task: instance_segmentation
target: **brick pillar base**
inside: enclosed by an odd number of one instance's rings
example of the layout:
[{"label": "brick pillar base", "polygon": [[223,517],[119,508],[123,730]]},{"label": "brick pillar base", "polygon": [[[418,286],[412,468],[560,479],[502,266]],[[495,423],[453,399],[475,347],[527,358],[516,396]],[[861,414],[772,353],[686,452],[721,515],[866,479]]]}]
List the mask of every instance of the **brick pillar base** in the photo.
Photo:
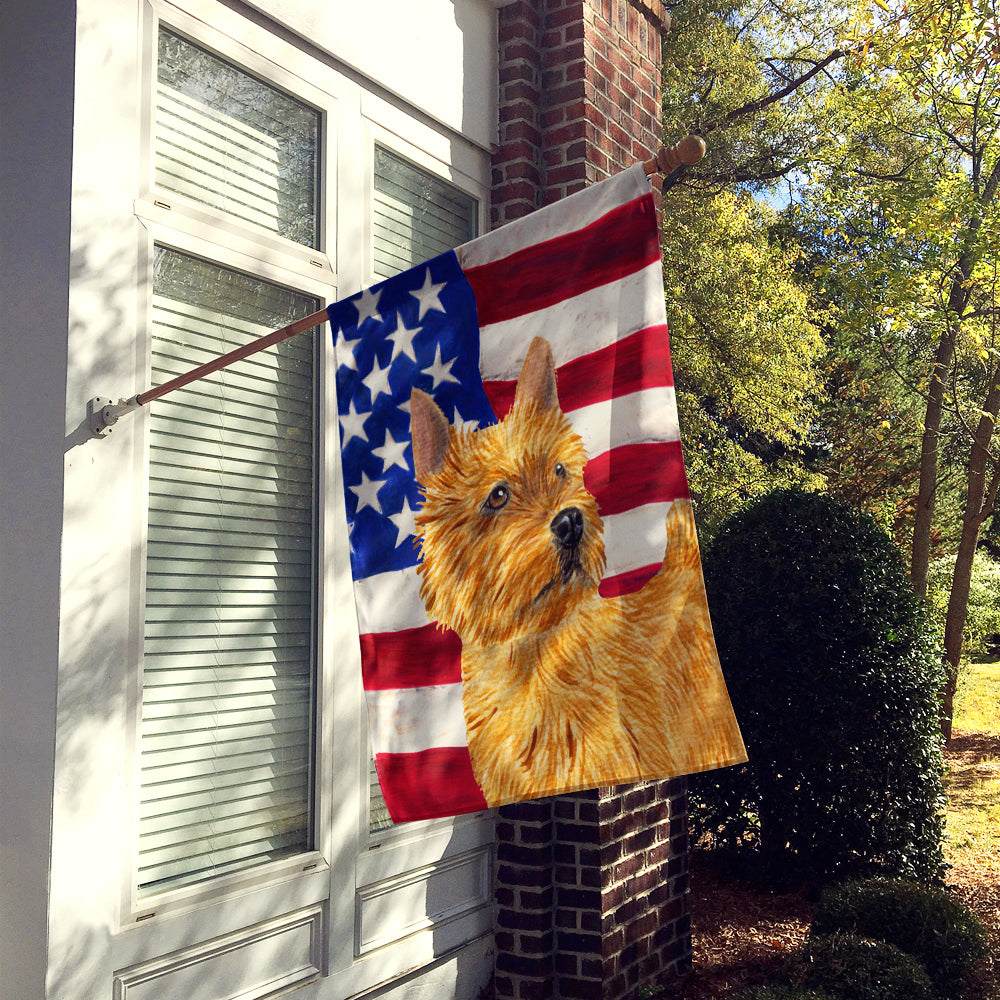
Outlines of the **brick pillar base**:
[{"label": "brick pillar base", "polygon": [[689,971],[691,958],[688,908],[686,783],[683,779],[601,789],[520,804],[499,809],[497,824],[496,933],[496,997],[514,1000],[620,1000],[644,984],[661,983]]}]

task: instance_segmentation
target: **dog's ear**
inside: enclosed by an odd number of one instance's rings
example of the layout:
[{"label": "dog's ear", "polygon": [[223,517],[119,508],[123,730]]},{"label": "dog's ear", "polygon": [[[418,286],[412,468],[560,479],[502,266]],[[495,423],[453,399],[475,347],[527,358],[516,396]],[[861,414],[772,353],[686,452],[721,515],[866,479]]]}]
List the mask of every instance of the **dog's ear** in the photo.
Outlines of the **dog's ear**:
[{"label": "dog's ear", "polygon": [[547,340],[541,337],[535,337],[530,345],[518,379],[514,403],[534,401],[543,409],[556,408],[559,404],[557,391],[555,367],[551,348]]},{"label": "dog's ear", "polygon": [[410,399],[411,437],[416,479],[422,483],[427,476],[436,472],[441,468],[449,443],[449,423],[440,409],[428,394],[418,389],[412,389]]}]

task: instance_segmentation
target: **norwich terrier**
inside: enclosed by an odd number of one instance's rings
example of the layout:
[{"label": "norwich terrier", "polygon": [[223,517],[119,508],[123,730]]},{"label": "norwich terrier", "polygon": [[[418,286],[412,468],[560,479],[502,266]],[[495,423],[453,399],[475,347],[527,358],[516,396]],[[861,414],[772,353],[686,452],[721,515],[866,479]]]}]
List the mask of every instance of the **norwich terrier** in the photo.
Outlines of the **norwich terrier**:
[{"label": "norwich terrier", "polygon": [[559,408],[552,352],[546,340],[535,338],[522,368],[512,410],[501,423],[473,432],[453,428],[430,397],[417,389],[411,395],[411,432],[416,475],[426,497],[415,518],[421,549],[421,596],[431,619],[456,631],[462,642],[463,707],[473,771],[490,805],[585,788],[695,772],[747,759],[720,671],[711,630],[690,501],[674,500],[667,515],[667,546],[662,568],[639,592],[606,600],[597,591],[606,564],[598,504],[582,485],[586,457],[582,441]]}]

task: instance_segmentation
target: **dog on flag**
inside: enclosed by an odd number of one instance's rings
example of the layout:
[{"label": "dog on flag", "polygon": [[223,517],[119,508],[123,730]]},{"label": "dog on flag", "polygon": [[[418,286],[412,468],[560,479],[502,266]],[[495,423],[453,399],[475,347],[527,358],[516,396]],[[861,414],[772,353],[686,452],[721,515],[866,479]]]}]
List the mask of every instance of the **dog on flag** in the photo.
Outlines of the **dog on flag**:
[{"label": "dog on flag", "polygon": [[411,397],[411,436],[416,475],[425,497],[415,519],[421,551],[421,596],[431,620],[455,630],[462,642],[463,708],[474,775],[491,805],[590,787],[689,773],[746,758],[715,654],[690,501],[674,500],[668,512],[666,552],[661,569],[639,592],[606,600],[597,591],[606,564],[598,504],[583,486],[584,446],[559,407],[552,349],[543,338],[534,339],[523,364],[512,409],[501,423],[474,432],[452,427],[430,396],[415,388]]}]

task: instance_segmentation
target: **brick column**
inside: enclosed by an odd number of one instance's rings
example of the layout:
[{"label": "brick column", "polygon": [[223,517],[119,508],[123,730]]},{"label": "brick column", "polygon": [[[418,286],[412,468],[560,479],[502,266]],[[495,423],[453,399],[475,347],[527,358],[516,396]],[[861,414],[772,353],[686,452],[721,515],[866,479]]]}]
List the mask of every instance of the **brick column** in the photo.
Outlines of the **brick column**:
[{"label": "brick column", "polygon": [[[620,1000],[643,984],[664,982],[688,970],[691,959],[690,926],[687,908],[687,811],[685,778],[595,790],[506,807],[498,810],[496,897],[496,996],[513,1000]],[[660,0],[516,0],[499,8],[499,137],[493,161],[492,221],[495,228],[651,156],[660,142],[660,54],[663,31],[669,19]]]},{"label": "brick column", "polygon": [[688,908],[686,780],[677,779],[598,789],[505,807],[498,811],[495,903],[496,997],[523,1000],[578,998],[585,1000],[619,1000],[646,983],[664,983],[688,971],[692,960]]},{"label": "brick column", "polygon": [[664,25],[670,23],[661,0],[515,0],[499,9],[499,136],[493,163],[492,223],[495,227],[563,197],[653,154],[660,142],[660,52]]}]

